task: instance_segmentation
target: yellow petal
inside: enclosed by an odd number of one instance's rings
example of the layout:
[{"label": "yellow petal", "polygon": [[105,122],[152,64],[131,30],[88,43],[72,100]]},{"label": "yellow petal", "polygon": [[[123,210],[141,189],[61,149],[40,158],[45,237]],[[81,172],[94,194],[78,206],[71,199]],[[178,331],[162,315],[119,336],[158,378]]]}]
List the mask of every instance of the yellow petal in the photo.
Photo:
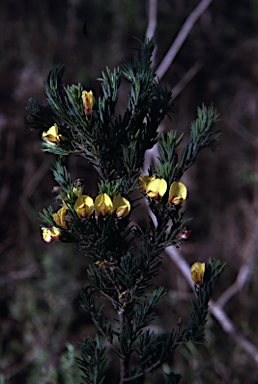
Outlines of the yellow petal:
[{"label": "yellow petal", "polygon": [[113,202],[113,212],[115,212],[117,218],[122,218],[126,217],[129,213],[131,209],[131,207],[130,202],[119,194],[115,196]]},{"label": "yellow petal", "polygon": [[147,185],[146,192],[149,197],[154,200],[160,200],[166,192],[167,188],[167,182],[163,179],[153,179],[155,180],[151,180]]},{"label": "yellow petal", "polygon": [[61,237],[62,233],[58,228],[54,227],[53,226],[52,233],[55,238],[55,240],[57,240]]},{"label": "yellow petal", "polygon": [[95,200],[95,209],[99,216],[100,215],[105,216],[111,214],[113,210],[113,204],[111,198],[105,193],[97,196]]},{"label": "yellow petal", "polygon": [[139,179],[139,183],[138,188],[141,192],[145,193],[147,188],[147,184],[151,181],[155,180],[156,176],[154,175],[150,176],[140,176]]},{"label": "yellow petal", "polygon": [[205,271],[205,263],[195,262],[191,267],[191,274],[192,280],[193,280],[195,284],[200,285],[203,283],[203,279]]},{"label": "yellow petal", "polygon": [[168,202],[173,204],[177,205],[184,202],[186,200],[187,196],[187,189],[185,185],[183,183],[174,181],[176,182],[173,182],[171,186],[170,186]]},{"label": "yellow petal", "polygon": [[53,226],[52,230],[51,230],[47,228],[42,228],[42,237],[45,242],[48,243],[59,240],[62,234],[60,230],[58,228],[54,227]]},{"label": "yellow petal", "polygon": [[53,217],[56,223],[60,226],[64,228],[67,228],[67,224],[65,220],[66,211],[66,207],[64,204],[61,209],[59,209],[55,214],[54,212]]},{"label": "yellow petal", "polygon": [[43,240],[47,243],[50,243],[52,241],[51,230],[50,230],[46,228],[42,228],[42,236]]},{"label": "yellow petal", "polygon": [[82,98],[84,110],[86,116],[89,117],[92,112],[93,107],[95,99],[94,98],[93,93],[92,91],[86,92],[88,91],[83,91],[81,96]]},{"label": "yellow petal", "polygon": [[51,127],[50,127],[48,131],[42,133],[42,138],[47,142],[52,145],[58,146],[57,145],[59,144],[60,140],[62,137],[62,135],[58,134],[58,127],[56,123]]},{"label": "yellow petal", "polygon": [[75,203],[74,208],[77,214],[80,218],[84,218],[88,217],[93,213],[94,209],[95,209],[93,199],[89,196],[85,195],[81,195],[79,192],[79,196],[77,199]]}]

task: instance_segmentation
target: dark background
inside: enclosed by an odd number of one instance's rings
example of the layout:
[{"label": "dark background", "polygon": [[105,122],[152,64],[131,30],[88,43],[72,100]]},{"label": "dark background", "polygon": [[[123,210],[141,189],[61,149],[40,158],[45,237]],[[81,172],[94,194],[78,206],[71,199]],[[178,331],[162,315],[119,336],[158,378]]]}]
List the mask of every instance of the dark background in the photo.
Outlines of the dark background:
[{"label": "dark background", "polygon": [[[144,40],[147,25],[148,1],[144,0],[78,0],[62,1],[2,0],[0,4],[0,154],[0,348],[0,383],[71,383],[72,369],[65,359],[68,341],[77,351],[79,342],[88,334],[94,334],[95,330],[88,315],[80,308],[78,291],[86,282],[86,269],[89,261],[71,245],[55,244],[47,245],[42,242],[37,213],[53,202],[54,195],[50,192],[54,184],[50,169],[52,156],[41,151],[41,139],[38,131],[29,132],[25,119],[29,96],[44,99],[44,83],[52,63],[65,62],[68,68],[64,80],[68,84],[81,82],[85,88],[93,88],[96,95],[101,95],[101,88],[96,80],[107,65],[111,69],[120,65],[124,58],[132,58],[131,47],[139,46],[134,36]],[[258,2],[254,0],[214,0],[208,9],[197,22],[169,70],[162,80],[169,88],[173,88],[188,70],[198,62],[202,63],[202,68],[177,98],[172,121],[166,120],[164,129],[175,129],[188,134],[191,122],[196,116],[197,106],[214,104],[220,114],[219,128],[222,132],[217,151],[204,150],[193,167],[188,171],[183,180],[190,192],[186,207],[187,217],[193,218],[189,225],[193,232],[181,251],[189,264],[196,260],[207,261],[209,257],[215,257],[228,262],[229,266],[220,279],[214,294],[215,299],[233,283],[242,264],[246,262],[251,270],[242,290],[229,300],[224,310],[235,325],[237,332],[258,345],[257,329],[257,244],[252,239],[256,236],[258,161],[257,151],[258,141],[257,127],[258,79]],[[204,346],[187,345],[176,352],[172,365],[175,371],[183,374],[182,383],[253,383],[257,383],[258,368],[253,359],[223,329],[211,315],[208,324]],[[176,324],[180,315],[186,324],[189,307],[190,291],[176,266],[166,258],[164,280],[170,291],[158,312],[157,325],[164,329]],[[156,65],[160,63],[186,18],[198,3],[194,0],[160,0],[158,6],[158,24],[156,34],[157,50]],[[89,192],[97,194],[97,181],[93,169],[77,157],[68,159],[68,166],[74,178],[81,177]],[[127,87],[122,84],[120,110],[127,104]],[[88,36],[83,36],[83,24],[87,22]],[[149,377],[145,383],[156,382],[154,377]]]}]

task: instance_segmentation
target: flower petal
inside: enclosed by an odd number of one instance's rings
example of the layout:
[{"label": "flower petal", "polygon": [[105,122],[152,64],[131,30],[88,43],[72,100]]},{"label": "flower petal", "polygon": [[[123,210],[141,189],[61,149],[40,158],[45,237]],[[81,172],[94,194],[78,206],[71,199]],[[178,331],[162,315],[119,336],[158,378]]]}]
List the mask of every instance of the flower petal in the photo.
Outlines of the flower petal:
[{"label": "flower petal", "polygon": [[57,212],[53,214],[53,217],[56,223],[60,226],[64,228],[67,228],[67,224],[65,220],[66,211],[66,207],[64,204]]},{"label": "flower petal", "polygon": [[113,212],[115,212],[117,218],[122,218],[126,217],[129,213],[131,209],[131,207],[130,202],[119,194],[115,196],[113,200]]},{"label": "flower petal", "polygon": [[79,195],[75,203],[74,208],[77,214],[80,218],[85,218],[90,216],[93,212],[95,208],[93,200],[90,196],[85,195],[81,195],[79,192],[78,196]]},{"label": "flower petal", "polygon": [[52,145],[57,146],[59,143],[61,138],[62,140],[63,138],[64,137],[60,134],[58,134],[58,127],[56,123],[51,127],[50,127],[48,131],[42,133],[42,138],[48,143]]},{"label": "flower petal", "polygon": [[105,216],[111,214],[113,210],[113,204],[111,198],[105,193],[97,196],[95,200],[95,209],[99,216],[100,215]]},{"label": "flower petal", "polygon": [[167,188],[167,182],[163,179],[153,179],[155,180],[151,180],[147,185],[146,192],[149,197],[154,200],[160,200],[166,192]]},{"label": "flower petal", "polygon": [[185,185],[183,183],[174,181],[170,187],[169,194],[168,202],[173,204],[178,205],[186,200],[187,196],[187,189]]},{"label": "flower petal", "polygon": [[191,267],[191,274],[192,280],[193,280],[195,284],[200,285],[203,283],[203,279],[205,271],[205,263],[195,262]]},{"label": "flower petal", "polygon": [[92,112],[93,107],[95,100],[92,91],[86,92],[88,91],[83,91],[81,96],[82,98],[84,110],[86,116],[89,117]]},{"label": "flower petal", "polygon": [[145,193],[147,188],[147,184],[151,181],[155,180],[156,178],[156,176],[154,175],[150,176],[140,176],[139,179],[139,183],[138,188],[141,192]]}]

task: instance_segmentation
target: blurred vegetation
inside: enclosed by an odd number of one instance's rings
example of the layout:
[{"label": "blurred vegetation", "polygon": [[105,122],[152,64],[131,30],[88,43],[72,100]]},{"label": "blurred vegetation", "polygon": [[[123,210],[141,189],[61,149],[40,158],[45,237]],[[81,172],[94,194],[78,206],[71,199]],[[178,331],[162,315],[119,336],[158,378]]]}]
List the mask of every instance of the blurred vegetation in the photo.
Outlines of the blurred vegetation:
[{"label": "blurred vegetation", "polygon": [[[65,78],[66,83],[81,82],[86,89],[93,88],[97,97],[102,91],[95,80],[107,64],[111,68],[119,65],[125,57],[131,57],[130,48],[136,46],[134,36],[143,39],[147,25],[148,0],[97,0],[93,2],[82,0],[36,2],[32,0],[2,0],[0,4],[0,45],[2,54],[0,58],[0,143],[1,147],[0,170],[0,287],[0,383],[10,384],[23,383],[77,383],[77,371],[72,359],[80,341],[94,329],[86,313],[80,308],[78,291],[85,282],[85,271],[89,262],[70,245],[57,244],[47,245],[40,240],[38,213],[52,201],[51,191],[54,184],[50,171],[51,155],[41,153],[41,140],[37,131],[30,132],[25,124],[25,108],[31,95],[43,97],[45,81],[52,63],[64,62],[68,68]],[[215,292],[218,297],[234,280],[245,255],[257,215],[258,204],[257,181],[258,165],[257,136],[258,100],[258,4],[256,0],[227,0],[222,2],[215,0],[196,24],[163,80],[168,87],[174,87],[188,69],[200,61],[203,67],[177,98],[175,112],[167,124],[180,132],[187,130],[195,117],[197,105],[213,103],[222,118],[218,127],[222,130],[219,152],[204,152],[184,181],[190,192],[187,207],[188,217],[195,218],[189,225],[192,231],[191,236],[181,251],[189,263],[196,260],[207,261],[209,257],[217,257],[229,264]],[[258,368],[252,360],[221,328],[212,316],[208,322],[207,343],[199,347],[191,345],[183,348],[174,361],[175,371],[186,372],[183,383],[247,383],[256,384]],[[258,283],[256,277],[258,265],[254,257],[251,275],[243,290],[227,302],[226,311],[235,324],[254,344],[258,345],[257,304]],[[156,39],[158,47],[156,65],[160,62],[189,13],[198,4],[198,0],[159,0],[158,25]],[[164,299],[159,309],[160,323],[156,326],[165,327],[167,317],[174,318],[169,323],[178,321],[177,312],[188,314],[188,287],[170,260],[165,259],[163,281],[172,294]],[[93,169],[78,157],[73,157],[68,164],[74,178],[82,177],[90,193],[96,193],[96,177]],[[127,105],[127,83],[121,85],[124,97],[119,109]],[[109,372],[110,383],[115,377],[113,372]],[[250,250],[256,256],[257,246]],[[87,32],[83,34],[85,23]]]}]

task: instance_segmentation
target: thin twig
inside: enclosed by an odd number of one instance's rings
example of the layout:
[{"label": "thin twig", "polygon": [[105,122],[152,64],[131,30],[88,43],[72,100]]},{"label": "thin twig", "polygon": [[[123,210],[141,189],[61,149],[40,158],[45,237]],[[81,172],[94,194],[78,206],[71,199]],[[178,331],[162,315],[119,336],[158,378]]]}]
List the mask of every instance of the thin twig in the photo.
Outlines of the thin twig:
[{"label": "thin twig", "polygon": [[[237,343],[242,346],[242,347],[254,360],[258,365],[258,350],[252,343],[245,339],[245,337],[237,332],[236,328],[233,322],[229,319],[227,315],[221,307],[216,302],[215,304],[213,300],[209,300],[209,306],[210,310],[213,315],[219,323],[224,331],[232,337],[235,341]],[[174,262],[180,270],[188,283],[194,291],[194,284],[191,278],[190,269],[188,264],[175,247],[172,246],[167,248],[165,252]]]},{"label": "thin twig", "polygon": [[178,52],[189,34],[194,25],[198,19],[204,12],[208,7],[213,0],[202,0],[187,18],[181,29],[172,44],[167,53],[158,67],[156,73],[157,77],[160,79],[162,78],[169,68]]},{"label": "thin twig", "polygon": [[[124,383],[125,375],[125,357],[120,357],[120,384],[122,384]],[[121,338],[124,331],[124,311],[121,309],[120,308],[119,315],[119,324],[120,338]]]},{"label": "thin twig", "polygon": [[148,13],[148,24],[145,36],[148,39],[152,38],[155,34],[156,29],[157,25],[157,11],[158,7],[157,4],[157,0],[149,0]]},{"label": "thin twig", "polygon": [[229,334],[235,341],[238,344],[252,357],[257,364],[258,364],[258,349],[249,341],[245,339],[245,337],[238,332],[234,324],[228,317],[221,307],[220,307],[215,303],[211,300],[210,299],[209,305],[210,311],[220,324],[225,333]]},{"label": "thin twig", "polygon": [[257,218],[253,226],[252,232],[248,234],[249,240],[246,245],[243,251],[243,257],[244,263],[241,267],[239,271],[236,279],[234,283],[225,291],[224,291],[216,302],[216,304],[222,309],[228,301],[237,293],[242,289],[247,280],[248,276],[249,276],[253,266],[253,261],[256,254],[256,250],[258,245],[258,240],[257,236],[258,230],[258,220]]},{"label": "thin twig", "polygon": [[120,353],[113,344],[112,342],[107,336],[104,331],[100,326],[94,314],[92,313],[91,312],[92,319],[96,327],[99,331],[101,333],[111,346],[114,351],[121,360],[122,358],[123,360],[124,356],[120,354]]},{"label": "thin twig", "polygon": [[[149,39],[154,37],[157,25],[157,20],[158,4],[158,0],[149,0],[148,11],[148,24],[145,36],[146,39]],[[155,65],[157,49],[157,44],[155,44],[155,47],[152,56],[152,60],[151,67],[153,67]]]}]

